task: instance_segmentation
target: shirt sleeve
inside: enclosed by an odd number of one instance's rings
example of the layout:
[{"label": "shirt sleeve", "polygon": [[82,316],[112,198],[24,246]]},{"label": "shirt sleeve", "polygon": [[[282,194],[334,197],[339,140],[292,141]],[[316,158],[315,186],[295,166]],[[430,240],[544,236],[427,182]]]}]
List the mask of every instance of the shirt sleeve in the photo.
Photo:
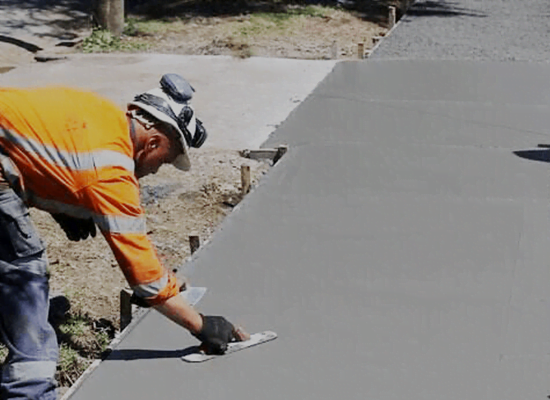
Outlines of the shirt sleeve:
[{"label": "shirt sleeve", "polygon": [[123,170],[117,171],[111,171],[103,176],[87,189],[88,208],[93,209],[94,221],[99,227],[113,252],[118,263],[128,282],[137,296],[145,298],[152,305],[161,304],[170,298],[179,293],[175,276],[163,267],[150,240],[147,236],[144,211],[139,202],[139,188],[136,177]]}]

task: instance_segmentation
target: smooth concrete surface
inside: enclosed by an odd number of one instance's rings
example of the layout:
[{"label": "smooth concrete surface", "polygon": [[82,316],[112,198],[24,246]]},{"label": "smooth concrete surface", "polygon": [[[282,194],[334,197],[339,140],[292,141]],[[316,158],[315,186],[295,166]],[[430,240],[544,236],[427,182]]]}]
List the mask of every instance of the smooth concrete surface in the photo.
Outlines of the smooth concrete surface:
[{"label": "smooth concrete surface", "polygon": [[68,60],[49,63],[36,63],[22,66],[0,76],[0,86],[28,87],[50,85],[67,85],[92,90],[111,99],[123,108],[137,94],[158,86],[158,82],[164,73],[178,73],[188,79],[196,91],[193,103],[197,114],[207,129],[210,137],[203,147],[212,147],[234,149],[258,148],[299,103],[303,101],[316,86],[334,67],[336,61],[316,61],[258,58],[240,59],[223,56],[194,56],[151,54],[116,55],[108,54],[91,55],[71,54]]},{"label": "smooth concrete surface", "polygon": [[[450,62],[444,63],[372,61],[340,63],[304,103],[299,106],[265,144],[289,143],[290,151],[225,222],[209,245],[199,251],[187,268],[195,284],[210,288],[199,308],[203,313],[224,315],[252,331],[273,330],[280,335],[276,341],[208,363],[190,366],[179,359],[184,349],[197,343],[191,336],[156,313],[148,313],[111,356],[83,384],[71,399],[155,398],[226,399],[355,399],[402,400],[480,399],[489,400],[544,399],[550,394],[550,331],[548,181],[549,150],[536,146],[550,143],[550,105],[547,100],[549,65]],[[436,77],[434,85],[422,84]]]}]

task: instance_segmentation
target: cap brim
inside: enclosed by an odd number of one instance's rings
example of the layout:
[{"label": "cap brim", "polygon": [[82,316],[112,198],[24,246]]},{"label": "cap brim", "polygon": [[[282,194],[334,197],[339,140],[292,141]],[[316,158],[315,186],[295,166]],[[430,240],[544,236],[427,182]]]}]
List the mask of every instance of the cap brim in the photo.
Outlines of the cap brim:
[{"label": "cap brim", "polygon": [[184,153],[177,156],[175,160],[171,163],[178,169],[184,171],[189,171],[191,167],[191,165],[189,157],[186,150],[184,148]]}]

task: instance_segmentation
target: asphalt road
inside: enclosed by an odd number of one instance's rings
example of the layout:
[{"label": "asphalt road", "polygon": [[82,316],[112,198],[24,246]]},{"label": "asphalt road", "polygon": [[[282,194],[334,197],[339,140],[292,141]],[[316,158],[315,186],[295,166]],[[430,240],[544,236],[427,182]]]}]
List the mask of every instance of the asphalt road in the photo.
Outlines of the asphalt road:
[{"label": "asphalt road", "polygon": [[[399,25],[369,61],[340,63],[271,136],[264,146],[289,143],[290,151],[225,222],[212,240],[184,268],[196,284],[210,288],[199,308],[203,313],[224,315],[252,331],[275,330],[280,337],[274,342],[197,366],[181,362],[182,350],[196,343],[193,338],[154,312],[147,314],[113,353],[82,385],[71,399],[123,398],[270,399],[412,399],[416,400],[467,399],[544,399],[550,394],[550,332],[548,184],[550,101],[550,65],[545,62],[510,62],[511,58],[534,61],[548,58],[547,46],[531,40],[532,47],[507,45],[506,28],[494,33],[483,21],[509,21],[520,34],[531,35],[532,20],[540,20],[542,2],[532,2],[528,14],[538,18],[515,18],[512,5],[526,5],[515,1],[459,1],[436,3],[462,12],[455,16],[416,16]],[[454,17],[471,21],[473,32],[444,33]],[[413,33],[435,43],[422,49],[408,41]],[[483,18],[476,14],[490,3]]]},{"label": "asphalt road", "polygon": [[547,62],[550,54],[549,28],[550,2],[543,0],[463,0],[456,1],[442,0],[417,0],[401,22],[399,26],[372,57],[376,59],[468,60],[487,61],[528,61]]}]

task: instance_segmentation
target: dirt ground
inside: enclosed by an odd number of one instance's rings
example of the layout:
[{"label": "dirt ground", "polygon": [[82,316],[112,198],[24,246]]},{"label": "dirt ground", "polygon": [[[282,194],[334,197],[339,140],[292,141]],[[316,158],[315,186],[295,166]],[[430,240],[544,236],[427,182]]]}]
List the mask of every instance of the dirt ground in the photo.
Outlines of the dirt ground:
[{"label": "dirt ground", "polygon": [[133,27],[135,31],[127,30],[128,35],[122,39],[129,45],[144,45],[144,47],[167,53],[213,55],[232,55],[240,57],[258,56],[306,59],[349,59],[357,57],[357,43],[364,43],[367,49],[372,46],[374,37],[383,35],[387,32],[386,28],[375,23],[366,21],[357,14],[338,9],[310,7],[291,16],[279,16],[275,14],[250,14],[231,16],[217,16],[209,18],[192,16],[181,18],[164,18],[160,24],[150,24],[144,17],[135,16]]}]

